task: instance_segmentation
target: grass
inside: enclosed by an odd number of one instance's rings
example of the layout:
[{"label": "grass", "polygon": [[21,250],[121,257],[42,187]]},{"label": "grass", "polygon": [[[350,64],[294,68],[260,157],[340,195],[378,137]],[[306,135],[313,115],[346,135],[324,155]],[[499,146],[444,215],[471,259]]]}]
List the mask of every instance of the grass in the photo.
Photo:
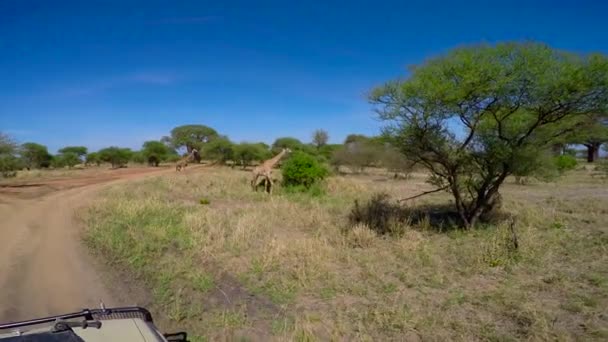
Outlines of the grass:
[{"label": "grass", "polygon": [[[399,236],[379,236],[364,225],[346,230],[347,216],[355,199],[368,200],[376,192],[387,192],[394,200],[428,189],[423,174],[412,174],[408,180],[395,180],[381,173],[331,177],[319,196],[278,190],[272,197],[249,190],[247,173],[225,168],[212,168],[201,171],[161,176],[108,189],[86,213],[86,242],[116,267],[125,269],[148,289],[162,328],[182,327],[200,340],[367,340],[604,340],[608,331],[608,187],[580,169],[554,184],[506,185],[503,191],[505,209],[515,215],[519,247],[513,250],[507,223],[470,231],[430,229],[429,218],[411,222]],[[418,201],[416,205],[444,203],[450,198],[440,193]]]}]

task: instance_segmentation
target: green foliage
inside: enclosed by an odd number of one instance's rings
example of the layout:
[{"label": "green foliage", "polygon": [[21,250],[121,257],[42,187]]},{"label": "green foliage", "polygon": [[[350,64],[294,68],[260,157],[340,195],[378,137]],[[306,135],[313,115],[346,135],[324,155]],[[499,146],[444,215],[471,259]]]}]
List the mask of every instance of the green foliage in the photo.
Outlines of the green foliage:
[{"label": "green foliage", "polygon": [[342,145],[340,144],[327,144],[322,146],[318,149],[318,153],[321,157],[322,156],[326,159],[324,160],[330,161],[332,157],[335,152],[336,151],[342,147]]},{"label": "green foliage", "polygon": [[293,186],[300,186],[308,189],[318,182],[326,178],[329,174],[327,169],[312,156],[303,152],[295,152],[282,166],[283,184],[288,187]]},{"label": "green foliage", "polygon": [[141,153],[143,157],[143,162],[147,162],[151,166],[158,166],[160,162],[167,161],[171,155],[177,155],[174,150],[161,141],[145,141],[142,147]]},{"label": "green foliage", "polygon": [[195,148],[200,151],[206,142],[207,143],[218,137],[218,134],[216,130],[210,127],[203,125],[184,125],[173,128],[171,132],[171,137],[162,139],[170,142],[174,148],[178,149],[179,148],[185,147],[189,154],[193,148]]},{"label": "green foliage", "polygon": [[345,145],[353,143],[365,142],[369,141],[370,138],[364,135],[360,134],[349,134],[345,139],[344,143]]},{"label": "green foliage", "polygon": [[166,162],[177,162],[181,157],[180,155],[176,154],[170,154],[167,158]]},{"label": "green foliage", "polygon": [[279,153],[283,148],[287,148],[293,151],[300,151],[304,150],[306,145],[299,140],[295,138],[291,137],[282,137],[276,139],[271,148],[273,154]]},{"label": "green foliage", "polygon": [[32,168],[36,168],[49,167],[52,159],[51,155],[48,151],[46,146],[31,142],[21,144],[20,151],[21,158],[24,164],[28,169]]},{"label": "green foliage", "polygon": [[60,153],[58,154],[73,153],[77,155],[78,159],[81,159],[87,155],[88,150],[86,147],[82,146],[67,146],[57,151]]},{"label": "green foliage", "polygon": [[[485,45],[455,49],[446,55],[432,59],[413,69],[408,79],[391,82],[374,90],[370,97],[381,119],[386,121],[385,133],[391,143],[409,159],[425,167],[433,174],[434,184],[452,191],[455,205],[465,226],[474,226],[480,217],[491,205],[505,179],[517,170],[520,157],[532,149],[545,150],[575,129],[581,126],[588,113],[604,112],[608,106],[608,59],[601,55],[581,56],[551,49],[545,45],[532,43],[506,43],[493,46]],[[464,132],[461,138],[453,132],[454,123],[460,124]]]},{"label": "green foliage", "polygon": [[112,146],[112,147],[104,148],[98,152],[100,160],[111,163],[112,168],[117,168],[126,166],[126,165],[131,158],[133,152],[128,148],[121,148]]},{"label": "green foliage", "polygon": [[16,170],[21,169],[23,166],[21,160],[16,156],[17,152],[17,145],[12,138],[0,132],[0,176],[5,178],[12,177],[16,176]]},{"label": "green foliage", "polygon": [[326,130],[320,129],[318,129],[313,132],[312,138],[313,144],[318,149],[322,148],[322,147],[327,145],[329,139],[329,135]]},{"label": "green foliage", "polygon": [[244,168],[249,165],[254,161],[261,161],[270,157],[270,153],[265,144],[261,143],[242,143],[234,146],[234,157],[238,163]]},{"label": "green foliage", "polygon": [[146,163],[146,157],[142,151],[134,151],[131,153],[130,160],[131,162],[139,164],[143,164]]},{"label": "green foliage", "polygon": [[207,198],[200,198],[199,200],[199,204],[204,205],[208,205],[210,204],[210,200]]},{"label": "green foliage", "polygon": [[86,155],[85,162],[88,165],[94,164],[98,166],[100,165],[102,161],[101,160],[98,152],[91,152]]},{"label": "green foliage", "polygon": [[7,154],[0,154],[0,175],[5,178],[13,177],[16,176],[16,171],[23,168],[22,161],[17,157],[13,155]]},{"label": "green foliage", "polygon": [[52,163],[54,167],[67,167],[71,168],[78,164],[82,163],[81,162],[79,155],[74,152],[64,152],[54,157]]},{"label": "green foliage", "polygon": [[529,148],[518,151],[517,158],[518,162],[513,167],[512,173],[515,177],[517,184],[526,184],[530,178],[545,182],[553,181],[559,177],[559,171],[556,166],[555,159],[548,151],[540,151],[535,148]]},{"label": "green foliage", "polygon": [[576,158],[570,155],[561,155],[557,157],[556,157],[554,162],[555,162],[557,169],[561,172],[563,172],[575,169],[577,165],[577,161]]},{"label": "green foliage", "polygon": [[206,158],[219,161],[225,164],[227,161],[234,160],[235,156],[235,146],[229,139],[224,137],[221,137],[213,140],[204,146],[202,153]]},{"label": "green foliage", "polygon": [[52,165],[55,167],[67,167],[71,168],[76,165],[82,163],[83,159],[87,154],[87,148],[83,146],[68,146],[58,150],[59,153],[53,158]]},{"label": "green foliage", "polygon": [[361,135],[352,134],[348,136],[344,145],[335,149],[331,157],[331,164],[335,166],[345,166],[351,169],[352,172],[362,172],[365,167],[376,166],[381,166],[389,163],[391,167],[397,167],[397,160],[399,158],[390,153],[395,149],[388,150],[386,145],[377,138],[373,138]]}]

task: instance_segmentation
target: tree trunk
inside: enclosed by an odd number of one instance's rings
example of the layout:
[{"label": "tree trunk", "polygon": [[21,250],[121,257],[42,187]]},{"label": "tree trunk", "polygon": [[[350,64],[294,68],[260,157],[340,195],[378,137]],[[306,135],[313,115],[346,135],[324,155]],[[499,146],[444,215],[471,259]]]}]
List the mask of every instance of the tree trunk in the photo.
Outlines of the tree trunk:
[{"label": "tree trunk", "polygon": [[583,144],[586,146],[587,150],[587,162],[593,162],[599,158],[599,148],[601,144],[597,143],[593,142],[595,143]]},{"label": "tree trunk", "polygon": [[553,144],[552,147],[552,153],[554,156],[558,156],[562,154],[565,147],[565,145],[563,144],[557,143],[559,144]]}]

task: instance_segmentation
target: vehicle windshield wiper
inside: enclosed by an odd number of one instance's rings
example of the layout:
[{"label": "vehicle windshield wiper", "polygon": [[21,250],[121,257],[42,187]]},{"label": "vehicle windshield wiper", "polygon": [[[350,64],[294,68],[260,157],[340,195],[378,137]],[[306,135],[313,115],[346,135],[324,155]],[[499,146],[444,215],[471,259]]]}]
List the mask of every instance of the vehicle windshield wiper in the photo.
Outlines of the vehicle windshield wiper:
[{"label": "vehicle windshield wiper", "polygon": [[58,320],[51,329],[52,333],[59,332],[70,330],[73,328],[80,328],[85,329],[90,327],[98,329],[102,327],[102,322],[97,320],[91,320],[73,321]]}]

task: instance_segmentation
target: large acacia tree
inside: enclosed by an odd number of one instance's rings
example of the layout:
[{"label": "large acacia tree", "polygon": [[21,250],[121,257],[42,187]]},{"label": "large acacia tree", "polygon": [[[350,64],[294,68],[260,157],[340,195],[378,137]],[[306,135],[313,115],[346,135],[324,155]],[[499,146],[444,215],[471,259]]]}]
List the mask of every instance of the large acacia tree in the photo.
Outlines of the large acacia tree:
[{"label": "large acacia tree", "polygon": [[431,59],[412,69],[408,78],[391,82],[372,91],[370,98],[375,105],[380,118],[386,122],[385,133],[395,146],[410,159],[427,168],[431,172],[430,182],[438,187],[436,191],[447,190],[453,195],[455,205],[464,226],[471,227],[496,204],[500,186],[516,169],[521,158],[530,158],[530,154],[543,152],[564,135],[580,127],[588,115],[605,111],[608,101],[608,62],[605,56],[595,54],[583,56],[552,49],[546,45],[534,43],[504,43],[494,46],[484,45],[456,49],[443,56]]},{"label": "large acacia tree", "polygon": [[203,125],[184,125],[173,128],[171,132],[171,136],[163,138],[163,141],[169,141],[173,147],[177,149],[185,147],[188,153],[191,153],[193,149],[201,150],[204,144],[218,137],[218,134],[216,130],[210,127]]}]

